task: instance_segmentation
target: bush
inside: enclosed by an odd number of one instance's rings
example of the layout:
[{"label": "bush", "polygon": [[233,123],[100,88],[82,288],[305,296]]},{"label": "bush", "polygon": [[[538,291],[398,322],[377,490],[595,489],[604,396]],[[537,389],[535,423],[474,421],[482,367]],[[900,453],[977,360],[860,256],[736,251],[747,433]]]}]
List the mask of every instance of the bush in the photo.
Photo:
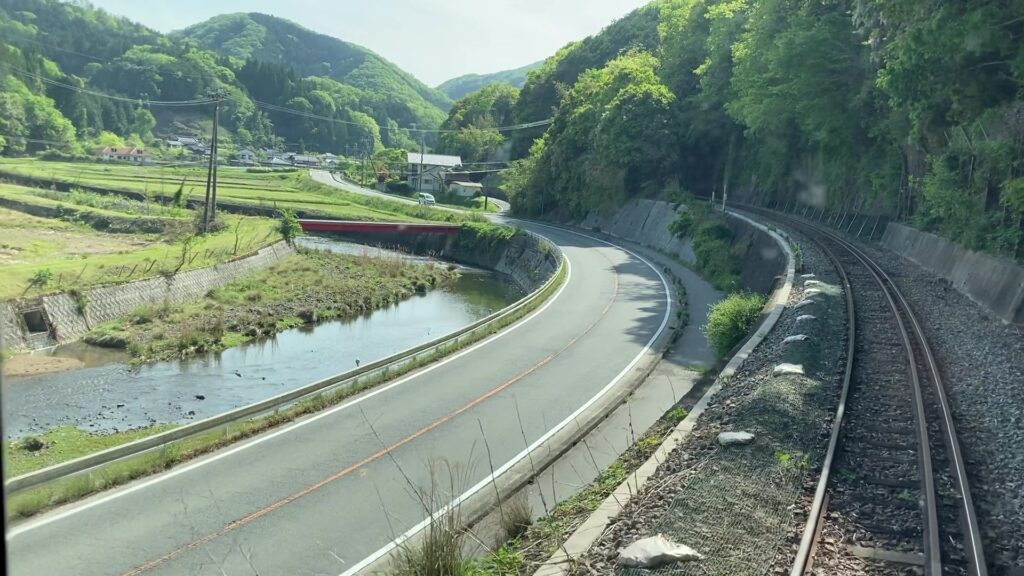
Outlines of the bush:
[{"label": "bush", "polygon": [[712,306],[708,316],[707,324],[702,327],[702,331],[720,357],[725,355],[745,337],[756,321],[766,300],[762,295],[745,292],[735,292]]},{"label": "bush", "polygon": [[387,191],[394,194],[405,195],[409,195],[413,190],[411,186],[407,182],[401,181],[387,183],[386,187]]},{"label": "bush", "polygon": [[302,231],[301,225],[299,223],[294,211],[290,209],[284,209],[280,211],[281,219],[279,230],[283,238],[288,244],[292,244],[294,240]]},{"label": "bush", "polygon": [[724,291],[734,290],[739,284],[739,262],[733,249],[734,235],[726,223],[724,215],[711,209],[705,204],[690,197],[686,202],[686,210],[680,213],[668,229],[678,237],[690,237],[697,262],[696,267],[703,277],[718,289]]}]

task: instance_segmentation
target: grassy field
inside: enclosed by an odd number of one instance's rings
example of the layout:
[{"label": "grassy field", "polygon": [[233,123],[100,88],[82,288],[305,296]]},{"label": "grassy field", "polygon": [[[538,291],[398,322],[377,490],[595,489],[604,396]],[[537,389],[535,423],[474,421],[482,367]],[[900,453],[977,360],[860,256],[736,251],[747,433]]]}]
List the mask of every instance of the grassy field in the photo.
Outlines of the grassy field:
[{"label": "grassy field", "polygon": [[[307,210],[342,219],[385,221],[397,220],[412,221],[445,221],[452,222],[479,221],[484,218],[478,214],[461,214],[408,205],[398,202],[351,193],[313,181],[305,171],[289,172],[251,173],[236,167],[220,167],[218,174],[218,200],[281,209]],[[138,166],[98,163],[52,162],[30,159],[0,159],[0,171],[56,181],[144,193],[152,197],[171,198],[181,186],[189,197],[200,200],[205,192],[206,168],[198,166]]]},{"label": "grassy field", "polygon": [[[109,234],[96,231],[83,225],[56,219],[42,218],[6,209],[0,209],[0,229],[3,233],[0,243],[0,299],[16,298],[117,283],[203,267],[249,253],[280,239],[277,220],[227,215],[223,217],[227,225],[223,230],[189,240],[162,237],[155,234]],[[12,193],[10,187],[4,186],[1,193]]]},{"label": "grassy field", "polygon": [[174,359],[205,352],[217,351],[286,329],[336,318],[351,318],[439,286],[455,278],[458,274],[447,267],[431,264],[411,263],[396,257],[374,258],[300,249],[298,253],[267,268],[253,272],[212,291],[203,298],[189,304],[141,307],[125,317],[101,324],[84,336],[84,342],[103,346],[127,348],[136,362]]}]

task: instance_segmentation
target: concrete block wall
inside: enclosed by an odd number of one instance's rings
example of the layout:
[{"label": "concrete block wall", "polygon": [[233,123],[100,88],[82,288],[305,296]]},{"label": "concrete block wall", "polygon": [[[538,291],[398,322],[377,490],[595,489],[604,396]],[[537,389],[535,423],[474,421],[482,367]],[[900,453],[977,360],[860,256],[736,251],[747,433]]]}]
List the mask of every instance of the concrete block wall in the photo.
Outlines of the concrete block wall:
[{"label": "concrete block wall", "polygon": [[885,247],[905,257],[949,281],[959,291],[1004,321],[1017,324],[1024,324],[1024,267],[1013,262],[968,249],[933,234],[895,223],[888,223],[881,241]]},{"label": "concrete block wall", "polygon": [[350,241],[438,257],[467,265],[496,271],[508,275],[524,292],[531,292],[542,285],[557,269],[561,259],[559,249],[533,234],[523,232],[515,236],[509,244],[496,246],[494,250],[480,251],[476,248],[460,244],[457,236],[399,233],[390,234],[368,233],[346,233],[338,236]]},{"label": "concrete block wall", "polygon": [[[74,298],[66,293],[43,296],[40,300],[52,330],[53,339],[58,343],[67,343],[78,339],[93,327],[101,323],[127,314],[141,306],[183,302],[199,298],[212,289],[223,285],[251,271],[265,267],[293,253],[293,249],[282,241],[263,248],[253,255],[208,267],[180,273],[170,277],[163,276],[116,285],[95,288],[84,292],[88,303],[84,316],[79,310]],[[29,299],[0,302],[0,327],[4,347],[17,352],[33,348],[27,327],[20,316],[22,310],[40,306]]]},{"label": "concrete block wall", "polygon": [[687,238],[678,238],[670,232],[669,227],[679,214],[687,209],[684,205],[652,200],[641,199],[631,201],[615,212],[604,214],[592,212],[578,225],[587,229],[599,228],[603,232],[662,250],[674,255],[683,261],[691,264],[696,262],[691,241]]},{"label": "concrete block wall", "polygon": [[[679,214],[686,210],[686,206],[662,201],[641,199],[630,201],[617,211],[606,214],[591,213],[578,225],[590,229],[596,227],[605,233],[673,254],[683,261],[692,264],[696,262],[691,239],[674,236],[669,227]],[[778,277],[785,271],[786,257],[775,241],[761,230],[740,219],[728,217],[728,225],[735,234],[734,247],[740,247],[741,281],[746,288],[764,294],[772,290]]]}]

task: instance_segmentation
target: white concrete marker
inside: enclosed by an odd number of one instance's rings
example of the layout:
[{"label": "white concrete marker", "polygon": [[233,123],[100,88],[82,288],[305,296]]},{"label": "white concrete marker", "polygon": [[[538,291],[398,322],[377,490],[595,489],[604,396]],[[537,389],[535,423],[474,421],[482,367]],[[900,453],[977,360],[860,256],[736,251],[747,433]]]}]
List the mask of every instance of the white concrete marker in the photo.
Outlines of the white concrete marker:
[{"label": "white concrete marker", "polygon": [[718,443],[723,446],[727,446],[741,444],[747,444],[753,441],[755,434],[745,431],[729,431],[720,433],[717,438]]},{"label": "white concrete marker", "polygon": [[783,340],[783,344],[788,344],[796,342],[800,342],[808,340],[810,336],[803,334],[792,335],[787,337]]},{"label": "white concrete marker", "polygon": [[800,302],[793,307],[797,309],[807,306],[812,305],[817,303],[817,301],[812,299],[805,299]]},{"label": "white concrete marker", "polygon": [[816,320],[816,316],[808,314],[797,316],[796,321],[798,324],[811,321]]},{"label": "white concrete marker", "polygon": [[773,376],[788,375],[803,375],[804,371],[803,366],[799,364],[781,363],[774,367],[773,372]]}]

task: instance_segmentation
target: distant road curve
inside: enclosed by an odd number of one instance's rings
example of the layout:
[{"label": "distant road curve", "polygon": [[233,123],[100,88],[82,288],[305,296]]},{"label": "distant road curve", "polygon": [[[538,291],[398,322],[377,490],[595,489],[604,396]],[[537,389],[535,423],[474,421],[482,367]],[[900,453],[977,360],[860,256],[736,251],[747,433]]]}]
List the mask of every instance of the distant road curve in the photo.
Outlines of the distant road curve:
[{"label": "distant road curve", "polygon": [[[383,193],[373,189],[360,186],[343,179],[334,177],[330,172],[323,170],[311,169],[310,174],[313,179],[323,184],[334,186],[350,192],[367,196],[373,196],[414,205],[418,205],[417,201],[398,195]],[[502,200],[490,198],[489,201],[495,203],[499,208],[499,213],[507,213],[510,209],[510,204]],[[464,211],[454,207],[436,206],[437,209],[456,211]]]}]

